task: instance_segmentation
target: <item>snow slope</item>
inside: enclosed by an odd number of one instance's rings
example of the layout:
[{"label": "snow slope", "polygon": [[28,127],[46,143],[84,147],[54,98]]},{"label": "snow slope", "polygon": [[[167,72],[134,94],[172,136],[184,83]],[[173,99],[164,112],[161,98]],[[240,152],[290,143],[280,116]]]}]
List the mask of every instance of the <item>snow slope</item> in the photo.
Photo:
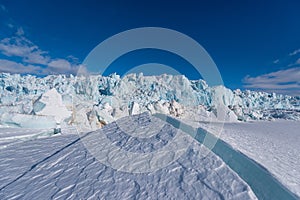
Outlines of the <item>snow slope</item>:
[{"label": "snow slope", "polygon": [[[73,134],[69,134],[30,141],[26,141],[21,144],[13,145],[1,150],[0,157],[0,199],[7,199],[113,199],[256,199],[250,188],[238,175],[225,165],[223,161],[190,137],[186,137],[190,145],[185,153],[177,160],[173,162],[168,166],[148,173],[133,173],[125,172],[108,167],[95,159],[85,147],[78,136]],[[167,145],[178,134],[186,134],[176,130],[171,126],[162,121],[164,134],[169,134],[170,140],[165,141],[164,136],[157,132],[157,137],[144,138],[137,143],[135,137],[120,137],[120,135],[130,133],[133,127],[141,127],[146,130],[157,125],[157,119],[147,115],[122,119],[122,129],[118,125],[118,121],[105,126],[102,130],[114,144],[129,151],[141,153],[140,150],[156,151]],[[87,133],[86,137],[96,138],[102,133],[98,131]],[[134,166],[139,163],[128,163]],[[118,162],[122,164],[122,158]]]}]

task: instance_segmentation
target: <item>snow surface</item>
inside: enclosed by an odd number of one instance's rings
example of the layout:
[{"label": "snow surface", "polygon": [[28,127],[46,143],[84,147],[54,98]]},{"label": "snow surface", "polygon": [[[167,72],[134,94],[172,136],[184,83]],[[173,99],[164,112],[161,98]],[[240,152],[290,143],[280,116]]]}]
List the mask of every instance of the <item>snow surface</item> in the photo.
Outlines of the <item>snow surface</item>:
[{"label": "snow surface", "polygon": [[[53,75],[42,78],[35,77],[30,75],[24,76],[2,73],[0,76],[0,124],[7,125],[15,124],[22,127],[22,120],[16,122],[10,119],[16,114],[31,115],[51,117],[60,123],[66,126],[75,126],[81,131],[96,130],[104,125],[122,117],[147,111],[153,114],[157,112],[170,115],[177,117],[186,116],[197,118],[204,121],[241,121],[279,118],[296,120],[300,119],[300,97],[295,97],[259,92],[237,90],[233,91],[222,86],[209,87],[203,80],[192,81],[183,76],[162,75],[160,76],[144,76],[141,74],[129,74],[122,78],[115,74],[105,77],[100,75],[87,77],[83,77],[59,75]],[[56,102],[56,107],[51,106],[51,102]],[[49,106],[45,106],[45,100],[46,98]],[[32,127],[36,126],[32,123]]]},{"label": "snow surface", "polygon": [[218,126],[213,126],[209,124],[197,121],[189,120],[183,120],[187,123],[195,127],[201,127],[206,129],[213,133],[217,134],[223,140],[228,143],[234,148],[240,151],[265,167],[282,183],[291,191],[300,197],[300,147],[300,125],[299,121],[282,120],[268,121],[241,122],[239,123],[224,123],[223,132],[219,133]]},{"label": "snow surface", "polygon": [[[17,145],[12,145],[0,151],[0,199],[107,199],[257,199],[249,186],[219,158],[189,136],[190,145],[185,153],[177,160],[173,162],[168,166],[149,173],[129,173],[111,168],[101,163],[89,153],[77,135],[69,134],[52,137],[27,141]],[[125,137],[119,137],[120,132],[124,134],[131,131],[133,127],[142,127],[146,130],[157,125],[155,119],[148,115],[128,117],[122,121],[122,130],[118,125],[118,121],[105,126],[102,130],[113,143],[129,151],[141,153],[140,150],[155,151],[168,144],[171,140],[166,140],[165,136],[151,137],[146,140],[141,140],[137,143]],[[163,133],[168,135],[172,138],[179,134],[185,134],[162,121]],[[87,133],[97,139],[99,131]],[[0,129],[3,133],[8,129]],[[138,165],[138,163],[130,163],[130,165]],[[120,158],[119,163],[123,162]]]},{"label": "snow surface", "polygon": [[9,146],[15,145],[21,143],[25,141],[32,140],[39,138],[49,137],[50,136],[54,135],[54,134],[53,130],[45,129],[36,129],[16,128],[10,128],[0,127],[0,149],[3,149],[8,147]]}]

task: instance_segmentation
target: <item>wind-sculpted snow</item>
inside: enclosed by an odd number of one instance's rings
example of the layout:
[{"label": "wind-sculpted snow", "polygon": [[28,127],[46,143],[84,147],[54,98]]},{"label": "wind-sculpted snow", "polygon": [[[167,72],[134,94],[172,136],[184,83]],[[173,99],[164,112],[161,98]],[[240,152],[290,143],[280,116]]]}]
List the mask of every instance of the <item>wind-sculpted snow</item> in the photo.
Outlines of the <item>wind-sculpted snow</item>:
[{"label": "wind-sculpted snow", "polygon": [[[155,151],[162,148],[178,134],[183,134],[187,135],[190,145],[182,156],[167,166],[148,173],[130,173],[114,169],[100,162],[86,149],[78,135],[70,134],[24,142],[17,145],[13,145],[1,150],[0,157],[0,199],[257,199],[249,186],[219,158],[199,143],[189,136],[161,121],[162,131],[156,133],[157,137],[150,137],[145,139],[129,141],[127,137],[120,137],[119,132],[131,130],[132,126],[144,127],[144,130],[157,126],[157,120],[150,116],[145,116],[141,118],[134,117],[134,120],[122,119],[123,126],[121,130],[116,128],[118,121],[105,126],[102,130],[113,144],[130,152],[141,153]],[[100,132],[98,131],[87,133],[82,137],[91,136],[96,139]],[[133,166],[139,166],[139,163],[128,163]],[[118,159],[119,164],[124,164],[122,159]],[[141,152],[141,148],[146,150]]]},{"label": "wind-sculpted snow", "polygon": [[[296,120],[300,119],[300,97],[293,97],[272,93],[256,92],[247,90],[245,91],[237,90],[233,91],[222,86],[209,87],[203,80],[192,81],[183,76],[162,75],[160,76],[144,76],[141,74],[131,74],[121,78],[115,74],[105,77],[100,75],[87,77],[82,77],[59,75],[53,75],[42,78],[31,76],[12,75],[3,73],[0,76],[0,122],[3,124],[8,124],[22,127],[23,121],[12,117],[17,113],[25,115],[42,115],[49,117],[48,121],[53,121],[53,117],[56,119],[63,119],[59,123],[74,125],[80,127],[80,131],[91,130],[96,129],[119,118],[133,114],[138,114],[147,111],[153,114],[158,112],[181,118],[193,117],[203,121],[226,121],[270,119],[279,118]],[[58,99],[56,92],[58,92],[65,108],[61,107],[57,109],[53,107],[53,99]],[[47,110],[65,110],[66,107],[70,112],[56,113],[56,115],[47,112]],[[50,97],[49,107],[44,108],[44,104],[39,101]],[[224,118],[220,113],[221,110],[225,113]],[[57,104],[61,105],[60,100]],[[50,91],[54,89],[57,91]]]},{"label": "wind-sculpted snow", "polygon": [[[220,134],[220,138],[228,143],[234,148],[240,151],[266,168],[282,183],[291,191],[300,197],[300,172],[299,168],[300,164],[300,150],[299,146],[300,142],[300,136],[299,132],[300,128],[300,123],[297,121],[277,120],[272,122],[266,121],[258,121],[251,123],[225,123],[222,134]],[[190,123],[189,120],[185,122],[197,127],[199,126],[208,130],[212,133],[215,133],[214,127],[203,124]]]}]

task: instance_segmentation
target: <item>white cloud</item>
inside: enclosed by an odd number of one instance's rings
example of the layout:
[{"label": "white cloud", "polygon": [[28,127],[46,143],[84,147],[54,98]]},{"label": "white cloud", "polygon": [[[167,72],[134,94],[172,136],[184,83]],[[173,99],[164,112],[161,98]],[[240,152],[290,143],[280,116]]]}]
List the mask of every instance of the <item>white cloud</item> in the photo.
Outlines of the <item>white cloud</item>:
[{"label": "white cloud", "polygon": [[[22,28],[18,28],[17,32],[16,32],[15,36],[9,38],[5,38],[0,41],[0,53],[1,53],[9,57],[20,57],[25,65],[17,63],[21,65],[14,65],[21,67],[23,70],[22,66],[37,65],[42,65],[48,68],[44,71],[48,71],[50,74],[65,73],[75,73],[79,66],[71,61],[77,59],[71,56],[72,59],[70,61],[66,59],[58,58],[51,58],[47,52],[42,50],[36,45],[24,36],[24,31]],[[2,62],[2,69],[4,68]],[[9,66],[12,66],[11,62]],[[10,73],[15,73],[14,71]],[[5,63],[8,64],[8,62]],[[36,72],[31,72],[34,73]],[[2,71],[4,71],[0,69]]]},{"label": "white cloud", "polygon": [[295,67],[289,69],[273,72],[255,77],[246,76],[243,81],[245,83],[244,87],[247,88],[253,89],[257,89],[269,92],[275,92],[293,95],[300,95],[300,67]]},{"label": "white cloud", "polygon": [[56,59],[58,60],[54,60],[49,63],[48,66],[56,69],[64,69],[69,70],[71,68],[71,64],[66,60],[62,59]]},{"label": "white cloud", "polygon": [[299,53],[300,53],[300,49],[298,49],[289,54],[291,56],[293,56]]},{"label": "white cloud", "polygon": [[79,69],[79,65],[72,65],[68,60],[62,59],[55,59],[57,60],[52,60],[48,65],[49,69],[51,69],[53,71],[60,73],[73,73],[71,74],[77,73],[78,69]]},{"label": "white cloud", "polygon": [[77,74],[78,70],[79,69],[81,65],[79,64],[74,64],[65,59],[51,59],[53,60],[49,62],[47,66],[48,66],[47,69],[48,70],[50,74]]},{"label": "white cloud", "polygon": [[14,37],[10,38],[6,38],[0,41],[0,52],[7,56],[12,56],[25,57],[37,49],[38,49],[38,47],[33,45],[34,44],[28,44],[26,40],[25,41],[23,37],[20,38],[18,37]]},{"label": "white cloud", "polygon": [[47,65],[50,61],[50,57],[44,54],[46,53],[41,51],[42,50],[38,50],[33,52],[32,52],[29,54],[24,58],[23,57],[23,61],[28,63],[37,64]]},{"label": "white cloud", "polygon": [[15,56],[20,57],[22,58],[24,62],[34,64],[40,64],[45,65],[49,62],[50,58],[49,57],[45,51],[40,50],[38,46],[34,44],[24,36],[23,37],[24,33],[23,29],[19,28],[16,34],[18,36],[14,36],[9,38],[5,38],[0,41],[0,49],[1,53],[5,55],[10,57]]},{"label": "white cloud", "polygon": [[45,75],[46,73],[45,69],[40,67],[41,66],[29,65],[25,65],[21,63],[18,63],[13,61],[2,59],[0,59],[0,72],[14,73],[18,73],[23,74],[31,73],[39,75]]}]

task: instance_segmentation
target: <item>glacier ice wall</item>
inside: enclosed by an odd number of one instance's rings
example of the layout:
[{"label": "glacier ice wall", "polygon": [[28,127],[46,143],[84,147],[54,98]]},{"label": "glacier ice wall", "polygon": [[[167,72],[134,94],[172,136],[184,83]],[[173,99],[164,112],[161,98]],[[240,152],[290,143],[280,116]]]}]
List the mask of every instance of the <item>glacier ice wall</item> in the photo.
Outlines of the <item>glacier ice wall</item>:
[{"label": "glacier ice wall", "polygon": [[[141,74],[130,74],[122,78],[116,74],[105,77],[100,75],[85,77],[58,75],[51,75],[43,78],[30,75],[22,76],[18,74],[13,75],[4,72],[0,76],[0,123],[5,124],[7,117],[3,116],[18,114],[29,115],[47,115],[40,106],[39,101],[45,93],[54,88],[60,94],[65,108],[61,107],[61,103],[57,102],[63,111],[66,108],[71,114],[64,116],[60,123],[75,125],[81,124],[82,130],[96,129],[119,118],[127,115],[136,114],[147,111],[151,113],[160,112],[178,117],[185,117],[202,118],[198,120],[212,119],[219,120],[218,115],[220,108],[225,112],[225,121],[233,121],[262,120],[278,118],[298,120],[300,117],[300,97],[294,97],[280,94],[260,92],[235,90],[233,91],[223,86],[219,86],[209,87],[204,80],[189,80],[184,76],[161,75],[159,76],[144,76]],[[48,96],[47,98],[59,99],[61,98]],[[39,112],[34,111],[37,106]]]}]

